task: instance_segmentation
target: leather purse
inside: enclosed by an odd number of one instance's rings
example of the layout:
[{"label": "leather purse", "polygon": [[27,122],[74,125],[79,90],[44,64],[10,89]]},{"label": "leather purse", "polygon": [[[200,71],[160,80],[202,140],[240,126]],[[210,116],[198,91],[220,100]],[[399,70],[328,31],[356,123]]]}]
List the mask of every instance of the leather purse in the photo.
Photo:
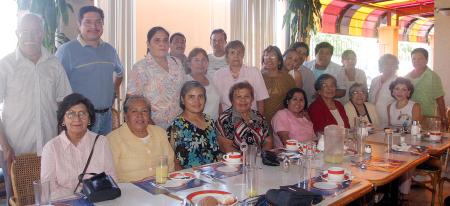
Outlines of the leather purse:
[{"label": "leather purse", "polygon": [[[117,184],[112,177],[108,175],[104,172],[98,174],[94,173],[86,173],[87,168],[90,162],[94,149],[96,143],[99,137],[97,134],[93,145],[87,162],[82,173],[78,177],[79,181],[73,193],[75,193],[82,182],[82,192],[90,202],[98,202],[102,201],[111,200],[121,196],[121,191]],[[83,179],[86,174],[93,175],[93,176],[87,179]]]},{"label": "leather purse", "polygon": [[263,164],[269,166],[279,166],[280,164],[280,162],[278,160],[277,155],[273,152],[265,150],[264,149],[261,153],[262,161]]}]

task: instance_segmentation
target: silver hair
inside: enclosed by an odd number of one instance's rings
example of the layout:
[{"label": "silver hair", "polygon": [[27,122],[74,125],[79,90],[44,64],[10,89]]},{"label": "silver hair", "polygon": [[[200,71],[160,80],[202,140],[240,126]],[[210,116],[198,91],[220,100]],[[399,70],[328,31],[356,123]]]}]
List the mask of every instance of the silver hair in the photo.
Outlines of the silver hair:
[{"label": "silver hair", "polygon": [[144,96],[140,95],[129,95],[131,96],[127,96],[124,102],[123,109],[124,113],[127,113],[130,105],[132,101],[138,101],[140,100],[145,102],[146,106],[147,107],[149,112],[149,116],[151,116],[151,105],[149,101]]},{"label": "silver hair", "polygon": [[41,28],[44,33],[45,29],[45,22],[42,16],[36,13],[31,12],[28,11],[18,14],[19,17],[17,23],[17,29],[18,31],[21,27],[22,21],[27,17],[31,17],[29,16],[36,17],[40,22]]},{"label": "silver hair", "polygon": [[356,89],[361,88],[362,88],[364,93],[367,95],[368,93],[367,89],[365,85],[360,83],[354,83],[349,89],[348,93],[349,95],[349,99],[351,100],[353,96],[353,91],[354,93]]}]

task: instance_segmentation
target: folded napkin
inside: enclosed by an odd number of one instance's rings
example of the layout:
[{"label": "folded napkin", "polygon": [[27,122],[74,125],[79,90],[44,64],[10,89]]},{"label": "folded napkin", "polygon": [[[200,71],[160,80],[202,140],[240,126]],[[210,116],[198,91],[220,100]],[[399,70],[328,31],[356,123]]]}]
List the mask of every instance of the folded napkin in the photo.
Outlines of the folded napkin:
[{"label": "folded napkin", "polygon": [[266,200],[274,205],[281,206],[309,206],[312,204],[316,204],[322,201],[323,197],[320,195],[306,190],[298,187],[295,185],[290,186],[281,186],[280,189],[272,189],[266,192]]},{"label": "folded napkin", "polygon": [[392,149],[394,149],[394,150],[403,152],[408,151],[411,147],[412,146],[405,143],[400,144],[402,145],[392,145]]}]

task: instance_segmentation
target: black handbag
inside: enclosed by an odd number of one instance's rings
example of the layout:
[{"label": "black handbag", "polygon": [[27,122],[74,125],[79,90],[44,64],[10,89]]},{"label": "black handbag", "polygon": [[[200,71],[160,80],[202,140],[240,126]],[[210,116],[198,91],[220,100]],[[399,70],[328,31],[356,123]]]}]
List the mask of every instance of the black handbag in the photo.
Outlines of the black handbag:
[{"label": "black handbag", "polygon": [[[82,188],[82,193],[86,196],[89,201],[94,202],[98,202],[102,201],[111,200],[121,196],[121,191],[117,184],[112,177],[108,175],[103,172],[98,174],[94,173],[86,173],[87,168],[90,162],[94,149],[96,143],[99,137],[97,134],[93,145],[87,162],[82,173],[78,177],[79,181],[74,191],[74,194],[81,183],[83,183]],[[87,179],[83,179],[85,174],[93,175],[92,177]]]}]

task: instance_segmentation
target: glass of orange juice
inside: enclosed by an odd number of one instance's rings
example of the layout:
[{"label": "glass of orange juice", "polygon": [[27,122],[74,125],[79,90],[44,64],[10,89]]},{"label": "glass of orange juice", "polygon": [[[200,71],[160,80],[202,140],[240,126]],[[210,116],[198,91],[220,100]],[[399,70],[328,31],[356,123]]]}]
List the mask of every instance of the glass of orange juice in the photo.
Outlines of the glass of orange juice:
[{"label": "glass of orange juice", "polygon": [[156,166],[156,183],[161,184],[167,183],[166,182],[168,178],[168,157],[166,156],[160,156],[158,160],[158,162]]}]

